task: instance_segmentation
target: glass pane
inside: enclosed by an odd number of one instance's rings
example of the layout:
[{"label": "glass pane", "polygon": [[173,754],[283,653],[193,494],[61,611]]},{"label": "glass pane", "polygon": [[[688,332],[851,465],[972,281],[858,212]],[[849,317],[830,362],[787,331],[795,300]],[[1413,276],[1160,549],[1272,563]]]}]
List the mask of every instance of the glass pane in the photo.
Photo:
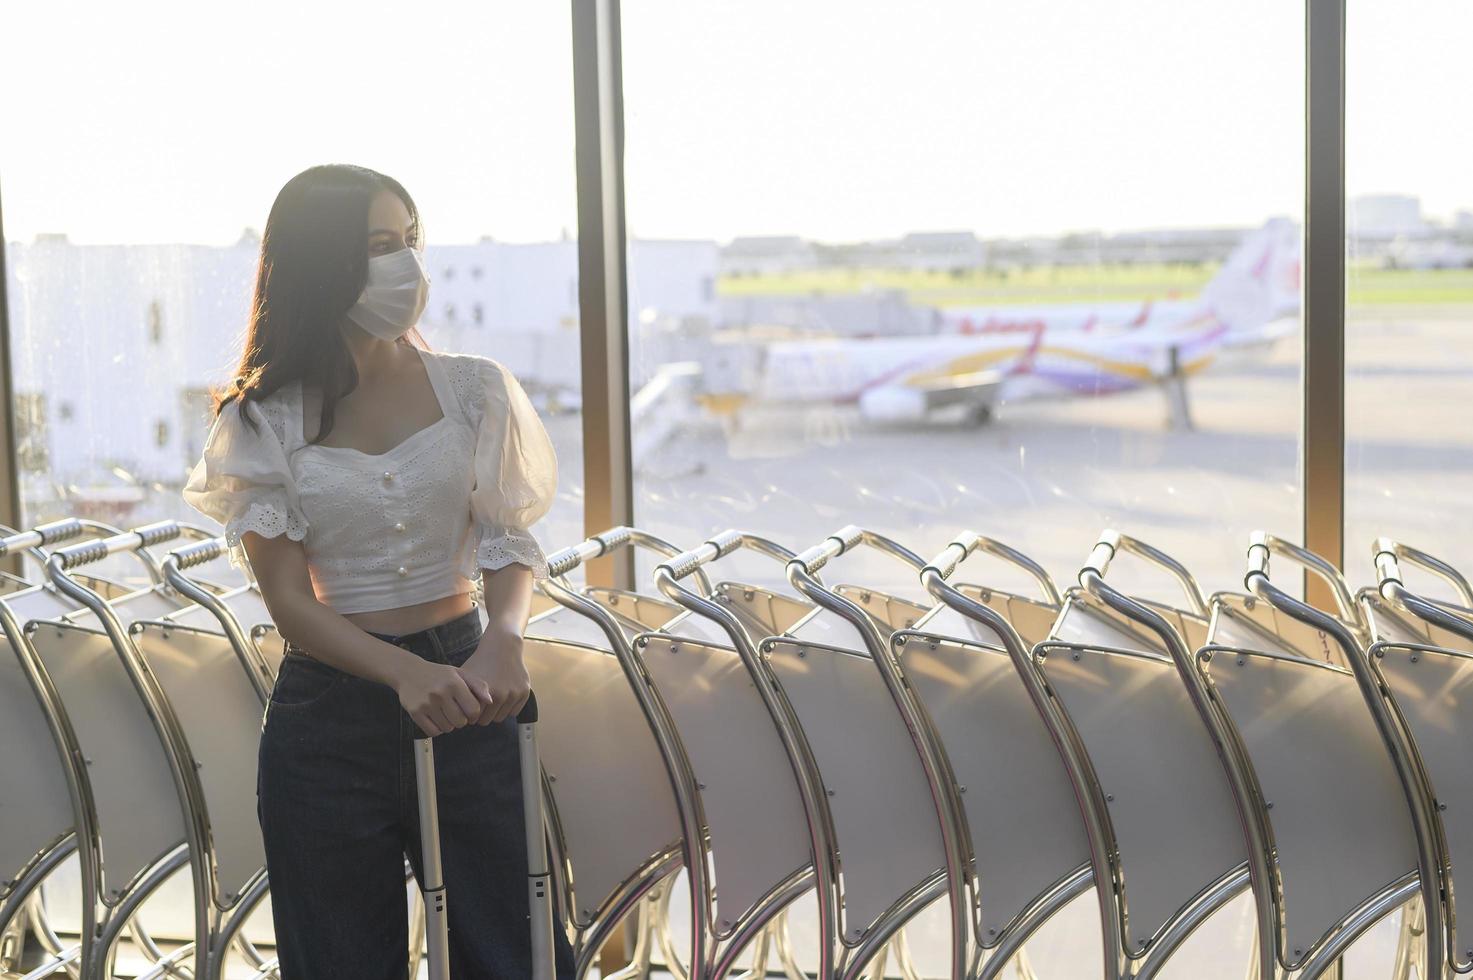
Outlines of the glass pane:
[{"label": "glass pane", "polygon": [[[1300,530],[1298,282],[1303,170],[1303,8],[1266,0],[1218,8],[1159,2],[1132,4],[819,3],[625,4],[623,19],[634,373],[637,519],[686,547],[727,526],[759,532],[799,551],[849,522],[886,533],[928,559],[964,527],[998,537],[1031,554],[1067,584],[1104,527],[1142,538],[1186,561],[1206,589],[1239,588],[1249,532],[1260,527],[1296,539]],[[889,558],[837,562],[830,577],[915,595],[916,574]],[[1121,564],[1112,574],[1131,587],[1180,602],[1171,581]],[[780,583],[778,564],[751,557],[726,576]],[[1028,581],[979,561],[970,577],[1031,591]],[[678,301],[657,292],[676,278],[689,290]]]},{"label": "glass pane", "polygon": [[[1437,106],[1445,105],[1445,95],[1473,90],[1473,72],[1463,43],[1473,30],[1473,7],[1451,0],[1419,4],[1415,18],[1397,5],[1351,0],[1347,13],[1347,153],[1349,277],[1347,324],[1347,568],[1356,584],[1373,581],[1371,548],[1375,537],[1387,536],[1431,553],[1473,574],[1473,526],[1464,518],[1473,471],[1473,432],[1467,421],[1473,389],[1473,193],[1468,166],[1473,156],[1473,137],[1465,127],[1448,125]],[[1448,598],[1454,597],[1437,579],[1423,575],[1407,581],[1413,589]]]},{"label": "glass pane", "polygon": [[[8,100],[0,150],[23,506],[26,524],[75,514],[126,527],[164,518],[206,520],[184,504],[179,491],[208,431],[209,387],[227,382],[239,361],[264,223],[277,192],[288,179],[312,165],[345,162],[365,165],[400,180],[420,207],[432,283],[420,330],[432,349],[491,355],[518,376],[551,433],[561,465],[558,501],[533,531],[548,552],[582,538],[582,481],[570,27],[568,4],[433,3],[407,11],[339,1],[304,5],[267,0],[245,10],[171,1],[138,10],[89,4],[84,25],[64,6],[32,5],[5,10],[0,59],[24,96]],[[146,914],[154,937],[193,936],[188,875],[172,880]],[[75,878],[60,878],[49,887],[53,926],[73,930],[80,903]],[[247,927],[254,941],[270,940],[269,899]],[[219,560],[200,573],[224,581],[235,573]],[[124,954],[119,970],[142,970],[135,956]]]},{"label": "glass pane", "polygon": [[[208,388],[228,380],[238,361],[263,227],[273,198],[289,177],[316,163],[357,162],[400,179],[421,209],[432,287],[420,330],[432,348],[485,354],[504,362],[522,381],[552,433],[561,464],[559,502],[534,532],[549,550],[582,538],[581,439],[577,318],[570,14],[566,4],[434,3],[391,21],[355,3],[291,4],[269,0],[236,17],[178,1],[150,9],[150,16],[106,6],[89,9],[85,31],[63,9],[36,5],[7,11],[0,58],[27,93],[9,103],[1,156],[25,521],[81,514],[125,526],[170,516],[199,520],[178,493],[208,429]],[[35,39],[67,37],[64,48]]]}]

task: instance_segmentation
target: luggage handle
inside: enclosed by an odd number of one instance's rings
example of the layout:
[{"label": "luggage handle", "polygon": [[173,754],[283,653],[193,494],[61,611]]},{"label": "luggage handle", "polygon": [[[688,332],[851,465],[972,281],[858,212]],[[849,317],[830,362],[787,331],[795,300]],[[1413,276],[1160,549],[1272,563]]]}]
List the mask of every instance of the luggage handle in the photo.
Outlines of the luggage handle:
[{"label": "luggage handle", "polygon": [[[532,955],[532,973],[529,980],[554,980],[554,949],[551,884],[551,873],[546,846],[541,773],[535,730],[539,715],[535,692],[531,692],[518,717],[524,825],[528,855],[529,924]],[[415,738],[416,781],[420,822],[422,879],[420,883],[426,911],[427,968],[430,980],[449,980],[449,954],[447,896],[444,882],[432,737],[421,734]]]},{"label": "luggage handle", "polygon": [[[1030,557],[995,539],[980,535],[970,530],[964,530],[922,569],[923,576],[928,571],[933,572],[942,580],[949,579],[960,565],[978,551],[989,554],[1021,569],[1033,578],[1038,584],[1046,602],[1057,608],[1062,602],[1062,598],[1052,578],[1045,569]],[[936,599],[942,597],[931,590]]]},{"label": "luggage handle", "polygon": [[1091,572],[1101,580],[1105,578],[1112,560],[1120,553],[1129,553],[1168,572],[1179,584],[1193,612],[1202,617],[1209,615],[1208,603],[1194,576],[1176,559],[1151,545],[1112,529],[1105,529],[1095,544],[1079,573],[1079,584],[1093,592],[1085,577]]}]

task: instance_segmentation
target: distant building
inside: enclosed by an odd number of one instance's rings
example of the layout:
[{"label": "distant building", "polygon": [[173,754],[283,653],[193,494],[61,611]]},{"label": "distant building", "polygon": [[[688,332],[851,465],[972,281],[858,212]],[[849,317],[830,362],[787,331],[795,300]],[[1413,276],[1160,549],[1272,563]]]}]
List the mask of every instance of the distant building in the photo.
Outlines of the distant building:
[{"label": "distant building", "polygon": [[1473,210],[1460,210],[1455,213],[1453,221],[1453,227],[1455,231],[1461,235],[1473,235]]},{"label": "distant building", "polygon": [[1111,264],[1199,264],[1225,261],[1241,242],[1245,228],[1185,228],[1122,232],[1109,236],[1100,242],[1099,262]]},{"label": "distant building", "polygon": [[720,250],[720,271],[723,276],[762,275],[797,271],[814,268],[818,263],[817,251],[812,243],[798,236],[756,236],[752,237],[737,237]]},{"label": "distant building", "polygon": [[1416,235],[1426,230],[1427,226],[1422,216],[1420,199],[1413,195],[1391,194],[1372,194],[1356,197],[1351,203],[1351,237],[1363,239],[1388,239],[1405,235]]},{"label": "distant building", "polygon": [[1382,259],[1384,267],[1429,270],[1473,268],[1473,244],[1458,241],[1446,235],[1437,237],[1417,238],[1398,238],[1391,243]]},{"label": "distant building", "polygon": [[933,272],[945,272],[976,269],[986,265],[988,248],[970,231],[952,231],[948,232],[916,232],[905,235],[898,243],[896,255],[900,267]]},{"label": "distant building", "polygon": [[786,328],[796,336],[827,337],[911,336],[935,333],[939,326],[939,313],[932,307],[913,304],[902,290],[885,289],[866,292],[823,295],[747,295],[723,296],[720,302],[720,323],[723,328],[770,327]]},{"label": "distant building", "polygon": [[[209,387],[227,379],[241,350],[260,242],[250,233],[229,247],[186,245],[75,245],[59,233],[5,246],[17,420],[24,479],[61,485],[110,479],[114,467],[139,480],[176,484],[201,451],[208,426]],[[421,328],[434,348],[485,354],[505,363],[533,394],[577,392],[580,379],[577,246],[572,240],[529,244],[491,243],[428,246],[426,257],[432,285]],[[713,241],[632,241],[630,245],[630,331],[635,337],[651,323],[716,322],[718,250]],[[34,489],[26,499],[45,497],[47,490]]]}]

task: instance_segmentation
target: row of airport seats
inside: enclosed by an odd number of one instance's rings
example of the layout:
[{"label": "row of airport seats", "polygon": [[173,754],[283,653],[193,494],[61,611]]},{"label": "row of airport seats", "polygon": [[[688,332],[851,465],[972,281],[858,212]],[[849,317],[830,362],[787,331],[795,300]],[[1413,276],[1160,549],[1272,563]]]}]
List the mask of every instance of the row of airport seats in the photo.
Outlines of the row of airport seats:
[{"label": "row of airport seats", "polygon": [[[761,535],[728,530],[687,551],[639,529],[618,527],[549,556],[524,648],[543,719],[539,728],[556,904],[586,976],[607,939],[633,926],[633,961],[619,980],[662,970],[682,980],[925,977],[1033,976],[1027,946],[1069,904],[1092,901],[1099,920],[1098,951],[1082,975],[1118,980],[1192,974],[1189,938],[1240,898],[1252,909],[1240,970],[1260,980],[1333,978],[1346,951],[1372,928],[1398,918],[1395,975],[1440,978],[1473,970],[1473,940],[1457,930],[1454,877],[1473,845],[1473,734],[1473,588],[1452,566],[1384,538],[1373,546],[1376,585],[1355,594],[1330,562],[1267,533],[1252,536],[1242,591],[1205,595],[1185,566],[1144,542],[1107,530],[1066,592],[1036,562],[1004,543],[965,531],[929,562],[891,538],[850,525],[799,554]],[[210,530],[167,521],[126,532],[74,519],[0,537],[0,554],[29,554],[42,574],[0,581],[0,626],[12,651],[0,673],[0,977],[112,979],[122,943],[145,961],[140,977],[277,976],[259,907],[270,898],[254,811],[255,743],[282,647],[255,584],[221,585],[207,575],[225,546]],[[923,598],[824,580],[841,558],[864,551],[898,562]],[[576,585],[571,576],[586,562],[629,548],[654,554],[649,589]],[[190,883],[192,934],[166,943],[148,930],[149,899],[181,875]],[[1107,573],[1124,558],[1164,571],[1181,587],[1181,605],[1137,598],[1111,585]],[[961,567],[979,552],[1007,564],[1036,588],[1029,596],[968,580]],[[739,553],[775,564],[786,589],[712,577],[716,564]],[[1324,581],[1333,611],[1303,603],[1269,573],[1287,561]],[[1432,600],[1402,583],[1403,564],[1443,579],[1457,601]],[[119,555],[137,559],[143,582],[85,574],[84,566]],[[74,906],[62,910],[46,885],[66,866],[81,877]],[[816,928],[796,942],[788,918],[799,907],[815,909]],[[197,540],[155,557],[182,536]]]}]

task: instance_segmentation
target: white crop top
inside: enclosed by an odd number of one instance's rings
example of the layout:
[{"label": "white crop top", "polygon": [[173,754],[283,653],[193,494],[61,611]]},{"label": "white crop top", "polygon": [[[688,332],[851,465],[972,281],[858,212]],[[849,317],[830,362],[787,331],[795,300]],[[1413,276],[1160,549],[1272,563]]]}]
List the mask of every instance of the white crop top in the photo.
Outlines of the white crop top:
[{"label": "white crop top", "polygon": [[514,376],[498,362],[484,356],[415,350],[420,352],[443,416],[383,454],[306,443],[300,381],[292,381],[244,409],[259,425],[254,432],[242,422],[239,399],[227,403],[213,423],[202,454],[182,492],[186,503],[223,525],[232,565],[247,566],[241,536],[245,531],[303,541],[317,598],[341,614],[401,607],[472,590],[476,568],[495,569],[516,561],[529,567],[539,580],[547,575],[544,553],[527,529],[550,509],[557,483],[557,459],[541,420]]}]

